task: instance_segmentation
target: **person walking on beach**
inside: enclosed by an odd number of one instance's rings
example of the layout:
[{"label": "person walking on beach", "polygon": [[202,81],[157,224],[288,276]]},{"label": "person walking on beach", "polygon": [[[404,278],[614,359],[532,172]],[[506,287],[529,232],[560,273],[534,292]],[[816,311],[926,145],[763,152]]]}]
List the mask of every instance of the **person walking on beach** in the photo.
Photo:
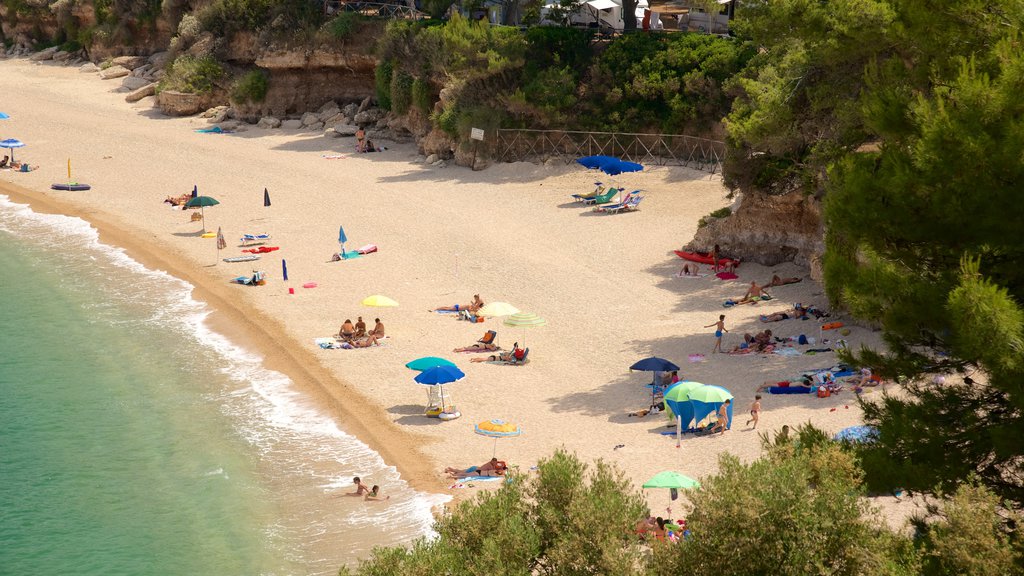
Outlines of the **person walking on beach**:
[{"label": "person walking on beach", "polygon": [[761,410],[761,403],[760,403],[762,396],[759,394],[755,395],[755,400],[752,404],[750,409],[751,419],[747,421],[746,425],[753,423],[753,429],[756,429],[757,424],[759,419],[759,415]]},{"label": "person walking on beach", "polygon": [[721,314],[717,322],[709,325],[704,326],[704,328],[715,327],[716,329],[715,334],[716,342],[712,352],[713,353],[717,352],[722,353],[721,345],[723,332],[728,332],[724,325],[725,314]]},{"label": "person walking on beach", "polygon": [[714,434],[717,430],[720,434],[724,434],[728,427],[728,408],[731,403],[731,399],[727,399],[720,407],[718,410],[718,419],[714,426],[709,433]]}]

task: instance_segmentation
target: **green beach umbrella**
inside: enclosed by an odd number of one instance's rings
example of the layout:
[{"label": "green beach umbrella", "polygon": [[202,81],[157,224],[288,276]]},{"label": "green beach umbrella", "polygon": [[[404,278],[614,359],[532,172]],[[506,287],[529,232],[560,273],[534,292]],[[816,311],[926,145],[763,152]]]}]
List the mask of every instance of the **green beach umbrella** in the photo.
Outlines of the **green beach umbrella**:
[{"label": "green beach umbrella", "polygon": [[439,357],[424,357],[411,361],[405,365],[407,368],[418,371],[424,371],[439,366],[456,366],[453,362]]},{"label": "green beach umbrella", "polygon": [[[504,321],[505,326],[528,328],[540,327],[546,325],[546,320],[533,313],[525,312],[518,312],[507,317]],[[525,332],[524,334],[524,348],[526,344]]]},{"label": "green beach umbrella", "polygon": [[687,476],[677,472],[671,471],[664,471],[657,474],[643,484],[643,488],[669,488],[682,489],[699,488],[701,483]]},{"label": "green beach umbrella", "polygon": [[676,434],[677,438],[677,447],[681,447],[681,436],[683,419],[686,418],[687,424],[693,419],[694,413],[693,406],[689,403],[692,398],[692,394],[706,386],[698,382],[688,381],[681,381],[668,388],[664,396],[664,400],[667,410],[671,411],[670,415],[675,417],[677,428]]},{"label": "green beach umbrella", "polygon": [[729,391],[718,386],[704,386],[694,390],[689,393],[689,400],[708,403],[722,403],[734,397]]},{"label": "green beach umbrella", "polygon": [[197,196],[190,199],[184,206],[191,208],[194,207],[200,207],[203,218],[203,231],[205,234],[205,227],[204,208],[208,206],[213,206],[219,204],[219,201],[209,196]]}]

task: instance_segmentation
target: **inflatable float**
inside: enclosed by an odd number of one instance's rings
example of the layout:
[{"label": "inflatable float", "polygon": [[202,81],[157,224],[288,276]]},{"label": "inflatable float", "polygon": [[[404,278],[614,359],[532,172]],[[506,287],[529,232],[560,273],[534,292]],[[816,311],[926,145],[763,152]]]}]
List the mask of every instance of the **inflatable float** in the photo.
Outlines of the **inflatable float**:
[{"label": "inflatable float", "polygon": [[244,262],[258,260],[260,259],[260,256],[252,255],[247,255],[245,256],[238,256],[234,257],[224,258],[223,261],[228,262]]},{"label": "inflatable float", "polygon": [[90,190],[91,186],[87,184],[73,183],[55,183],[51,185],[51,189],[55,190],[72,191],[81,191]]},{"label": "inflatable float", "polygon": [[[708,264],[714,264],[714,261],[709,253],[690,252],[679,250],[672,251],[678,256],[683,259],[699,263]],[[727,266],[731,264],[734,266],[739,266],[741,262],[728,258],[718,258],[718,266]]]}]

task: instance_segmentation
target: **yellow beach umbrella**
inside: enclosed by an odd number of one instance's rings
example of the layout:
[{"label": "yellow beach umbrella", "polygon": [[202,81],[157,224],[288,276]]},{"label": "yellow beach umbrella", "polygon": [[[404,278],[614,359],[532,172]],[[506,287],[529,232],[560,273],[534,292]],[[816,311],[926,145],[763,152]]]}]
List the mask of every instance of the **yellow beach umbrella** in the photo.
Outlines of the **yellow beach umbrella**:
[{"label": "yellow beach umbrella", "polygon": [[475,433],[481,435],[493,438],[495,439],[492,457],[496,454],[496,444],[498,438],[503,438],[517,436],[521,435],[521,429],[518,425],[498,419],[491,420],[482,422],[475,425]]},{"label": "yellow beach umbrella", "polygon": [[481,307],[477,313],[477,315],[487,317],[509,316],[520,312],[519,309],[505,302],[492,302]]},{"label": "yellow beach umbrella", "polygon": [[395,307],[400,306],[398,302],[388,297],[381,295],[372,295],[365,298],[362,302],[363,306],[382,307]]}]

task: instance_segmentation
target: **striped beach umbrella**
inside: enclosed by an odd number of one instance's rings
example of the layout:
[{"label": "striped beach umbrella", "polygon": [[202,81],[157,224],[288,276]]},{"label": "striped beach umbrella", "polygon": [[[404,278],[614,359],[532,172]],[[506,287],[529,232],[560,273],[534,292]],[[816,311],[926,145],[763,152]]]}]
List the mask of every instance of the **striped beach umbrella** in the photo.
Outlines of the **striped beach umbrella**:
[{"label": "striped beach umbrella", "polygon": [[495,456],[497,439],[518,436],[521,434],[521,429],[518,425],[498,419],[494,419],[476,424],[475,426],[475,433],[481,435],[494,438],[494,448],[492,452],[492,458]]},{"label": "striped beach umbrella", "polygon": [[505,302],[492,302],[480,308],[477,313],[478,316],[491,317],[508,316],[519,313],[519,309]]},{"label": "striped beach umbrella", "polygon": [[[518,312],[504,319],[504,325],[512,327],[521,327],[525,329],[540,327],[546,325],[546,320],[533,313],[527,312]],[[524,332],[524,348],[526,344],[526,338]]]}]

